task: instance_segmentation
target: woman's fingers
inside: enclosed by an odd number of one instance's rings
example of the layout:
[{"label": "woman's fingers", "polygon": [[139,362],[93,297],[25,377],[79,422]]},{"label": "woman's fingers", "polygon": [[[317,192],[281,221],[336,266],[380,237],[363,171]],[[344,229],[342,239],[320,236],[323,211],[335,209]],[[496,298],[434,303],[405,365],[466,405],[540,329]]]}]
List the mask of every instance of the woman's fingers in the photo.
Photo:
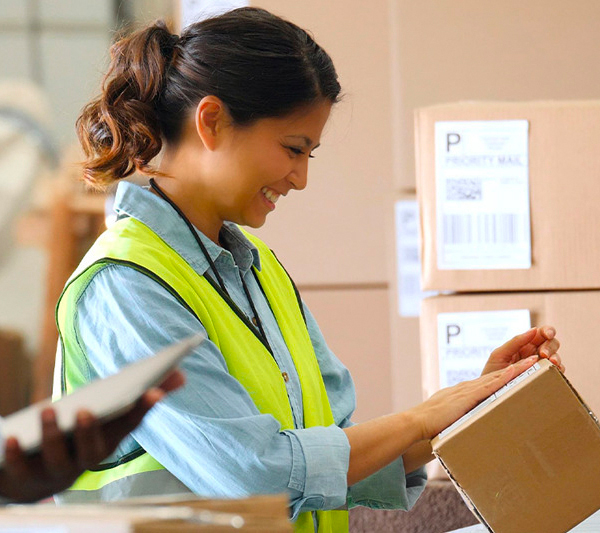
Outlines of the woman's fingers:
[{"label": "woman's fingers", "polygon": [[545,342],[554,339],[556,334],[556,331],[554,327],[545,325],[534,329],[537,331],[531,340],[531,344],[535,346],[540,346]]},{"label": "woman's fingers", "polygon": [[549,361],[551,362],[559,368],[562,373],[565,373],[565,367],[562,362],[560,355],[556,353],[549,357]]},{"label": "woman's fingers", "polygon": [[527,331],[512,338],[494,351],[495,352],[500,352],[508,354],[513,354],[518,352],[531,343],[532,343],[539,333],[538,332],[538,328],[532,328]]},{"label": "woman's fingers", "polygon": [[522,346],[518,351],[520,358],[525,358],[537,353],[542,357],[547,358],[556,352],[560,346],[560,342],[555,337],[556,332],[554,328],[550,326],[544,326],[539,328],[532,328],[535,330],[535,334],[528,343]]},{"label": "woman's fingers", "polygon": [[557,352],[560,346],[560,342],[554,338],[552,340],[544,341],[539,348],[538,352],[540,356],[544,358],[548,358]]},{"label": "woman's fingers", "polygon": [[[481,377],[471,382],[477,387],[479,380],[483,385],[488,383],[493,390],[489,390],[490,387],[486,387],[488,394],[480,397],[479,402],[498,390],[511,380],[535,364],[539,359],[538,355],[533,355],[527,358],[522,359],[510,365],[503,369]],[[489,381],[485,379],[489,377]]]}]

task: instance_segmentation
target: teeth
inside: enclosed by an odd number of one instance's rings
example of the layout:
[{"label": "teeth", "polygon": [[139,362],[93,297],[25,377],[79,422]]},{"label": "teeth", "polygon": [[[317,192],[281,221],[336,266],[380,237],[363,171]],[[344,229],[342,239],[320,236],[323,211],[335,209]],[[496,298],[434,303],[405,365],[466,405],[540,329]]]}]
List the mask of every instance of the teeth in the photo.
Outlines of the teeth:
[{"label": "teeth", "polygon": [[265,197],[271,201],[271,202],[276,203],[280,196],[279,194],[274,191],[273,191],[267,187],[262,187],[261,191],[265,196]]}]

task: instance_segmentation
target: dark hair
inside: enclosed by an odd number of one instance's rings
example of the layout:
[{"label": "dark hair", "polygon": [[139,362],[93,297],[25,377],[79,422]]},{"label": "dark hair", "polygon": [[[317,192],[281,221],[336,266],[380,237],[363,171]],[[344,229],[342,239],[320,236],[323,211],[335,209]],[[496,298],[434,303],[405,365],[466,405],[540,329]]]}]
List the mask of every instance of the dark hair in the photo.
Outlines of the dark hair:
[{"label": "dark hair", "polygon": [[254,8],[241,8],[188,26],[179,37],[170,33],[164,22],[160,21],[117,42],[111,47],[111,64],[103,82],[101,95],[86,105],[77,121],[77,132],[87,158],[84,164],[84,179],[93,186],[102,187],[137,170],[150,175],[160,174],[148,164],[160,151],[163,142],[176,143],[187,115],[205,95],[215,95],[225,103],[235,126],[246,126],[261,118],[282,116],[322,99],[334,103],[338,101],[341,90],[331,58],[303,29],[262,9]]}]

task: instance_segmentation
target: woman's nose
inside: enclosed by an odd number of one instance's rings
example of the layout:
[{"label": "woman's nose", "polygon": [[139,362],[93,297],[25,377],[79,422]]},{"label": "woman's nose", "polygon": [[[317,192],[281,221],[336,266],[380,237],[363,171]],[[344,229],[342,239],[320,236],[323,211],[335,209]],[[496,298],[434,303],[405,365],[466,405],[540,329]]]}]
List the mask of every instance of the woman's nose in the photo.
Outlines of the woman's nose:
[{"label": "woman's nose", "polygon": [[307,186],[307,181],[308,161],[305,161],[296,166],[288,176],[288,180],[294,190],[302,190]]}]

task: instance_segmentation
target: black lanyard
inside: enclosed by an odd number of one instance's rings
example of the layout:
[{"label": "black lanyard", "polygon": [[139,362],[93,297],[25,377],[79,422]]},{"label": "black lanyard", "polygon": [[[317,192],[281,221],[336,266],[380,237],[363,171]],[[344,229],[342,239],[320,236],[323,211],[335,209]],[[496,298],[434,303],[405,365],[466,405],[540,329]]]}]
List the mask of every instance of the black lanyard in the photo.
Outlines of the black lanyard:
[{"label": "black lanyard", "polygon": [[[222,278],[217,269],[205,246],[194,227],[187,217],[177,205],[166,194],[156,183],[154,179],[150,178],[149,183],[151,188],[174,209],[187,226],[197,243],[215,276],[217,283],[206,272],[204,276],[219,293],[233,310],[254,333],[268,350],[272,355],[273,353],[267,339],[263,326],[252,299],[248,288],[238,267],[238,272],[240,280],[254,316],[251,321],[247,316],[235,303],[227,290]],[[253,273],[257,282],[262,292],[262,287],[254,271]]]}]

